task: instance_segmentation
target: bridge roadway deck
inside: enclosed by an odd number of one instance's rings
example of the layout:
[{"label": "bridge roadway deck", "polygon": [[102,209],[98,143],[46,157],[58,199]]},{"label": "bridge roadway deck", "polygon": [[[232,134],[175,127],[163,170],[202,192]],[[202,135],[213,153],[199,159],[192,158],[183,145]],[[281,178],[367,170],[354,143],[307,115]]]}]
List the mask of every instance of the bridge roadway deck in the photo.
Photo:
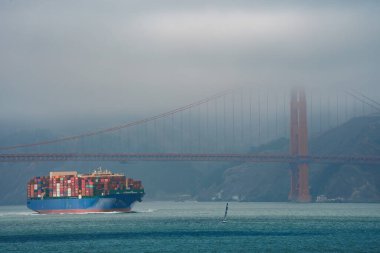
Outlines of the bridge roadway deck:
[{"label": "bridge roadway deck", "polygon": [[135,161],[205,161],[228,162],[241,162],[264,163],[337,163],[374,164],[380,164],[380,156],[333,156],[319,155],[293,156],[286,154],[234,154],[214,153],[208,154],[186,153],[16,153],[12,154],[2,153],[0,156],[0,162],[46,162],[69,161],[118,161],[122,162]]}]

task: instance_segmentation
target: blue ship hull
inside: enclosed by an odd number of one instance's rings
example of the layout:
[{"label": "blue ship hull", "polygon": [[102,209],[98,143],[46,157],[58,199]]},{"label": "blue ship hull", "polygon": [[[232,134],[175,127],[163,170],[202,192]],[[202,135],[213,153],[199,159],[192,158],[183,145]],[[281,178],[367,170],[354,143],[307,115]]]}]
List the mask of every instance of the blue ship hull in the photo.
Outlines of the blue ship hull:
[{"label": "blue ship hull", "polygon": [[141,202],[144,193],[134,193],[115,194],[104,196],[85,197],[80,199],[78,198],[57,198],[35,199],[27,199],[27,207],[30,209],[39,213],[76,213],[99,212],[110,212],[114,211],[123,212],[130,212],[133,205],[136,201]]}]

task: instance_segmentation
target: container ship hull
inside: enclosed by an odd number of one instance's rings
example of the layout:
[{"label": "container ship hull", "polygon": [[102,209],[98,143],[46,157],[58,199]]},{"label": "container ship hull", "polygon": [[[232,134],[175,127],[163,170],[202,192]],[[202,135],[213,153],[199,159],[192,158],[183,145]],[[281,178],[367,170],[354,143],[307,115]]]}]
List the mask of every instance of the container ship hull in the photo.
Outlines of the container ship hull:
[{"label": "container ship hull", "polygon": [[103,212],[130,212],[133,205],[136,201],[141,202],[144,193],[140,193],[136,193],[118,194],[103,196],[98,196],[81,198],[59,198],[37,199],[29,199],[27,202],[27,207],[30,209],[42,214],[61,213],[80,213]]}]

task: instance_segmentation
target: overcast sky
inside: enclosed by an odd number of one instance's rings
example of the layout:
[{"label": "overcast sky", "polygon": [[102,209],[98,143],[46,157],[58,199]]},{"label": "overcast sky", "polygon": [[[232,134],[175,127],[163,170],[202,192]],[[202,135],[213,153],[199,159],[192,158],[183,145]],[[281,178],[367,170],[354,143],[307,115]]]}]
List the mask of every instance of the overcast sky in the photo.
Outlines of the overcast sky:
[{"label": "overcast sky", "polygon": [[100,117],[107,115],[147,115],[167,110],[202,98],[232,87],[247,85],[257,89],[268,85],[279,89],[294,84],[304,84],[313,88],[330,89],[360,88],[377,98],[380,84],[380,1],[241,1],[164,1],[160,0],[144,1],[96,1],[92,0],[84,1],[10,1],[2,0],[0,4],[0,118],[4,121],[18,119],[30,119],[46,121],[59,117],[65,119]]}]

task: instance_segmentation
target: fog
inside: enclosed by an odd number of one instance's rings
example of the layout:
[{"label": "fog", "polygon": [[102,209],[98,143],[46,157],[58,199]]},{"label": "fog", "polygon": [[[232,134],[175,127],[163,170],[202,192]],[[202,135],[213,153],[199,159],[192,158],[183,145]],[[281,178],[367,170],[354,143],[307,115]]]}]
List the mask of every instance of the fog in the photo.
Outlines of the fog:
[{"label": "fog", "polygon": [[284,2],[222,1],[189,1],[185,3],[158,0],[148,2],[138,1],[0,1],[0,116],[3,122],[32,122],[40,127],[65,122],[65,126],[73,126],[77,122],[116,118],[115,123],[161,112],[201,99],[226,89],[243,86],[248,87],[254,92],[260,90],[274,90],[284,92],[292,85],[304,85],[310,90],[321,92],[339,92],[352,88],[359,89],[377,100],[379,92],[380,40],[380,3],[376,1],[357,2],[353,1]]},{"label": "fog", "polygon": [[[363,162],[373,156],[378,157],[380,149],[380,70],[380,1],[315,1],[193,0],[189,1],[167,0],[67,0],[63,1],[41,0],[1,0],[0,5],[0,154],[10,160],[7,154],[42,153],[40,161],[16,163],[0,162],[0,205],[25,204],[26,183],[31,177],[47,175],[49,171],[76,171],[83,173],[100,166],[143,181],[147,194],[144,200],[180,200],[183,195],[199,201],[287,201],[290,184],[288,170],[303,160],[274,164],[222,162],[143,162],[71,161],[42,163],[54,153],[78,154],[115,153],[259,154],[289,154],[289,132],[296,129],[290,113],[290,89],[295,86],[304,86],[306,91],[307,129],[309,154],[325,156],[359,156]],[[348,159],[339,164],[316,164],[310,159],[310,192],[314,201],[317,196],[350,202],[380,202],[380,176],[377,164],[356,164]],[[229,90],[222,96],[170,114],[164,113]],[[305,190],[309,188],[305,182],[301,182]],[[299,176],[304,181],[306,173]]]}]

